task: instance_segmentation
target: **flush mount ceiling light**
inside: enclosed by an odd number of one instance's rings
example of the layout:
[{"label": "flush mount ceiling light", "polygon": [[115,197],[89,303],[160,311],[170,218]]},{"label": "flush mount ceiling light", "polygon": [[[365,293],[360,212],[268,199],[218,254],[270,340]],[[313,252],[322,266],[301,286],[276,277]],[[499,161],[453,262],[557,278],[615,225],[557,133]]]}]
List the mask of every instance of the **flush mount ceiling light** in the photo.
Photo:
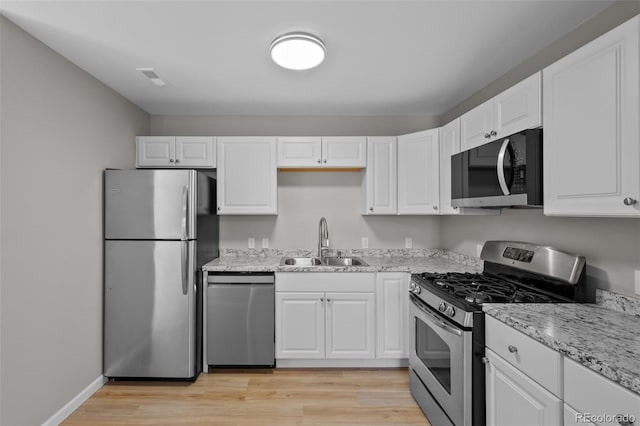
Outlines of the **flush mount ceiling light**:
[{"label": "flush mount ceiling light", "polygon": [[295,70],[304,70],[314,68],[324,61],[326,47],[323,42],[317,37],[307,33],[287,33],[276,38],[271,44],[270,48],[271,52],[271,56],[275,63],[284,68]]}]

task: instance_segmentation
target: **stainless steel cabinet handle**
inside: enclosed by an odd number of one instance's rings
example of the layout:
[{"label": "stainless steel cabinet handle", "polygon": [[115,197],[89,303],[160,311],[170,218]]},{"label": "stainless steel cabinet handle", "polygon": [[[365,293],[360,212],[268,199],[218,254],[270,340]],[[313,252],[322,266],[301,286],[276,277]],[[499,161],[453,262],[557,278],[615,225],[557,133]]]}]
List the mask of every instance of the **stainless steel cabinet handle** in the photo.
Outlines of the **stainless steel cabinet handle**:
[{"label": "stainless steel cabinet handle", "polygon": [[491,130],[490,135],[491,136],[496,136],[497,134],[498,133],[494,130]]},{"label": "stainless steel cabinet handle", "polygon": [[490,138],[491,135],[489,133],[485,133],[484,136],[485,140],[486,139]]},{"label": "stainless steel cabinet handle", "polygon": [[623,200],[624,205],[629,206],[631,206],[637,203],[637,200],[629,197],[628,197]]},{"label": "stainless steel cabinet handle", "polygon": [[509,345],[508,348],[509,352],[512,353],[516,353],[518,351],[517,347],[513,346],[514,345]]},{"label": "stainless steel cabinet handle", "polygon": [[172,163],[174,162],[174,159],[169,159],[169,162]]},{"label": "stainless steel cabinet handle", "polygon": [[175,161],[176,164],[180,162],[179,158],[178,160],[177,158]]}]

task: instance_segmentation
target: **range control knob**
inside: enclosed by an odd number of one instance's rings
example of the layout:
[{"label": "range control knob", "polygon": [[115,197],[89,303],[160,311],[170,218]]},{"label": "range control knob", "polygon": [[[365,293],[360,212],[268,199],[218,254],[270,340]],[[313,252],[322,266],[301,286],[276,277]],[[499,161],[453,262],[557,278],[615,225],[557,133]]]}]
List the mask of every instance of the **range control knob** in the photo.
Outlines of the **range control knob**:
[{"label": "range control knob", "polygon": [[443,302],[441,302],[438,307],[438,310],[441,312],[445,312],[445,311],[447,307],[447,305]]},{"label": "range control knob", "polygon": [[415,294],[420,294],[421,292],[421,287],[417,285],[416,284],[414,291]]},{"label": "range control knob", "polygon": [[455,314],[455,308],[452,306],[448,306],[446,310],[445,314],[451,317],[453,317]]}]

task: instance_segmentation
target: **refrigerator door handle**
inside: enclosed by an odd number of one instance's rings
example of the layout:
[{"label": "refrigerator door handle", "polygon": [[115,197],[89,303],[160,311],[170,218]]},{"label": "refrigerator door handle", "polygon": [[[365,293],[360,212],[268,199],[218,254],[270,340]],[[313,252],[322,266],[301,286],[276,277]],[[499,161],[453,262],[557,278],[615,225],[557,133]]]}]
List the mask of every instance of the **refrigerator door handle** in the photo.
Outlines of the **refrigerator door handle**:
[{"label": "refrigerator door handle", "polygon": [[189,242],[187,241],[182,242],[181,252],[182,286],[182,290],[184,295],[188,295],[189,267],[188,260],[188,256]]},{"label": "refrigerator door handle", "polygon": [[182,219],[181,223],[182,227],[182,240],[185,241],[188,239],[188,206],[189,196],[188,198],[189,188],[186,186],[183,187],[182,202],[183,202],[182,207]]}]

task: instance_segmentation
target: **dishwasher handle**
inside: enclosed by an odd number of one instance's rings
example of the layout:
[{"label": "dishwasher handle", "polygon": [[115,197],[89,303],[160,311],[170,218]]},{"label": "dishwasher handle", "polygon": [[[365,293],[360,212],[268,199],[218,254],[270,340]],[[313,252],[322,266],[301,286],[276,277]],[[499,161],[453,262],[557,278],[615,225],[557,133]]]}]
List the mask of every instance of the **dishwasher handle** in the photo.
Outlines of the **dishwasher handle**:
[{"label": "dishwasher handle", "polygon": [[209,274],[207,280],[207,284],[275,284],[275,278],[273,274],[268,275],[262,274],[241,274],[219,275],[213,275]]}]

